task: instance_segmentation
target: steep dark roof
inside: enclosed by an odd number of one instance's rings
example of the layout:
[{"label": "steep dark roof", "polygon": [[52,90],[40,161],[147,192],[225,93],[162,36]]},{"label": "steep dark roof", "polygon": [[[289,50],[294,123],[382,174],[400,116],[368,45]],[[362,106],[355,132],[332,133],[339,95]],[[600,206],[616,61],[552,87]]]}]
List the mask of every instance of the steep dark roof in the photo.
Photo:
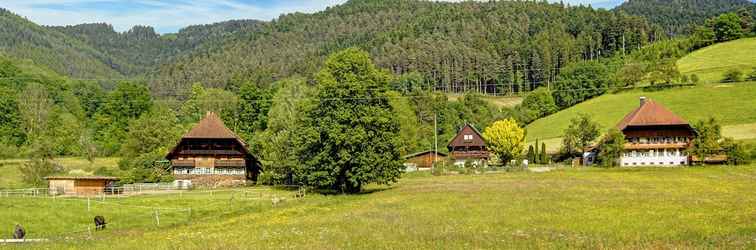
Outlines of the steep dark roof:
[{"label": "steep dark roof", "polygon": [[679,117],[661,105],[649,99],[644,101],[639,107],[624,117],[616,127],[621,130],[623,130],[631,126],[647,126],[670,125],[688,125],[688,122]]},{"label": "steep dark roof", "polygon": [[[471,146],[486,146],[486,144],[480,133],[475,127],[470,124],[465,124],[459,131],[457,135],[450,141],[447,147],[450,148],[454,147]],[[464,135],[468,135],[472,135],[472,140],[464,140]]]},{"label": "steep dark roof", "polygon": [[228,129],[220,118],[216,113],[212,112],[208,112],[206,116],[186,134],[182,138],[214,139],[237,139],[239,138],[235,133]]},{"label": "steep dark roof", "polygon": [[170,159],[178,152],[179,146],[184,140],[199,139],[234,140],[240,145],[244,154],[252,156],[247,147],[246,143],[231,130],[227,128],[219,116],[213,112],[208,112],[206,116],[186,134],[181,139],[169,152],[166,158]]}]

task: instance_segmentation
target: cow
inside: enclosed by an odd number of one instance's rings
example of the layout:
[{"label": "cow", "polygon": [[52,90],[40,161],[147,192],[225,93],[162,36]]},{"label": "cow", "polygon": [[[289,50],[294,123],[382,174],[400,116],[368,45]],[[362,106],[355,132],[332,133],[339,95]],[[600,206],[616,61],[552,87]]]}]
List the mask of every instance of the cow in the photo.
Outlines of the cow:
[{"label": "cow", "polygon": [[100,230],[104,230],[106,228],[106,224],[107,224],[104,217],[99,215],[98,215],[94,217],[94,221],[96,226],[96,231]]},{"label": "cow", "polygon": [[24,239],[26,233],[24,229],[21,225],[17,224],[16,224],[13,236],[13,239]]}]

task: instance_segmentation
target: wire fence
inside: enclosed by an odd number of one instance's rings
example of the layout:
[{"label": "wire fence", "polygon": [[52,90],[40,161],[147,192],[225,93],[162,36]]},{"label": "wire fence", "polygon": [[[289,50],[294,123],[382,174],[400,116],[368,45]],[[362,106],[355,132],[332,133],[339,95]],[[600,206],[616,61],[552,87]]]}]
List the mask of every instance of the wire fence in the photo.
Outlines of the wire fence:
[{"label": "wire fence", "polygon": [[[0,223],[11,228],[16,224],[22,225],[26,230],[28,240],[12,240],[10,235],[0,232],[0,245],[7,244],[58,241],[70,242],[79,242],[85,240],[91,240],[98,230],[94,222],[94,216],[103,216],[107,219],[106,230],[153,229],[165,229],[189,224],[196,220],[212,220],[228,215],[260,211],[264,209],[274,209],[283,205],[290,201],[301,201],[306,197],[308,188],[300,186],[254,187],[196,190],[175,190],[171,193],[146,193],[146,188],[152,187],[156,190],[166,190],[168,185],[143,185],[143,195],[135,197],[112,195],[58,196],[46,194],[47,189],[38,189],[2,190],[3,196],[0,200]],[[13,204],[9,210],[1,204]]]}]

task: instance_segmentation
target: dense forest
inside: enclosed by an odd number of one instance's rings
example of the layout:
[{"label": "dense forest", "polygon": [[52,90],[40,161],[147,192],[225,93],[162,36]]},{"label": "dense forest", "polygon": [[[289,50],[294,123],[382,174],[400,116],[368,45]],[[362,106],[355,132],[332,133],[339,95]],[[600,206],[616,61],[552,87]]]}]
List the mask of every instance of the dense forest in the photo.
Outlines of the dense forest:
[{"label": "dense forest", "polygon": [[[423,76],[423,85],[445,90],[462,92],[472,90],[488,93],[520,92],[551,84],[565,65],[579,60],[593,60],[636,49],[660,38],[661,32],[639,17],[587,7],[539,2],[477,2],[453,3],[400,0],[379,1],[371,0],[354,0],[314,14],[295,13],[284,15],[270,22],[236,21],[188,27],[175,34],[158,35],[149,27],[135,27],[124,33],[115,32],[108,24],[87,24],[64,27],[40,27],[7,11],[3,11],[5,34],[0,40],[6,53],[17,57],[31,59],[62,74],[75,77],[108,78],[123,76],[149,79],[151,89],[158,95],[176,95],[175,90],[186,90],[194,83],[236,91],[244,81],[252,81],[263,87],[288,76],[313,74],[328,54],[343,48],[358,47],[367,50],[380,66],[396,74],[415,72]],[[68,46],[74,55],[66,56],[51,51],[60,50],[55,46]]]},{"label": "dense forest", "polygon": [[[310,139],[335,137],[345,127],[328,121],[342,119],[369,132],[377,126],[390,129],[392,139],[375,142],[393,149],[391,159],[377,159],[393,165],[397,156],[434,148],[434,135],[438,133],[439,149],[467,122],[480,129],[507,117],[520,126],[598,95],[647,83],[653,88],[698,82],[695,75],[681,75],[673,62],[681,56],[700,47],[756,34],[750,13],[736,12],[710,17],[689,36],[667,39],[663,31],[641,18],[618,12],[540,2],[479,2],[447,3],[395,0],[385,1],[357,0],[313,14],[289,14],[270,22],[238,21],[187,27],[176,34],[158,35],[150,27],[137,27],[120,34],[106,24],[88,24],[65,27],[42,27],[2,10],[0,31],[17,33],[0,39],[0,158],[26,157],[36,160],[25,170],[58,172],[46,159],[63,156],[97,157],[121,156],[119,172],[100,172],[96,174],[123,176],[125,181],[159,181],[170,176],[153,168],[154,162],[163,158],[166,150],[209,110],[220,114],[225,123],[245,140],[267,169],[289,171],[295,166],[334,165],[319,156],[329,139],[314,141]],[[511,94],[525,91],[523,103],[512,108],[496,108],[484,99],[484,94]],[[457,101],[450,101],[446,91],[465,92]],[[347,149],[357,153],[365,144],[357,140]],[[381,179],[392,181],[393,173]],[[346,118],[333,112],[349,114]],[[332,117],[322,122],[319,117]]]},{"label": "dense forest", "polygon": [[256,32],[256,27],[260,26],[261,22],[252,20],[233,20],[214,24],[190,26],[182,29],[177,33],[162,35],[156,33],[152,27],[142,26],[136,26],[123,33],[116,32],[111,25],[103,23],[73,25],[75,26],[48,27],[80,40],[86,44],[105,53],[110,58],[120,58],[123,64],[110,60],[106,62],[111,68],[128,77],[139,77],[154,70],[160,64],[169,62],[172,58],[200,47],[206,43],[211,44],[218,43],[232,34],[243,32]]},{"label": "dense forest", "polygon": [[647,18],[651,23],[661,25],[669,36],[691,34],[696,25],[703,25],[705,20],[723,13],[736,11],[740,10],[751,13],[750,15],[756,14],[756,5],[748,0],[629,0],[614,9],[617,11],[621,11],[631,15],[641,16]]},{"label": "dense forest", "polygon": [[422,85],[450,91],[474,91],[494,93],[527,91],[554,81],[561,68],[572,62],[583,60],[593,60],[636,49],[659,38],[664,33],[649,24],[642,18],[604,10],[597,10],[587,7],[524,1],[502,1],[450,3],[442,2],[395,0],[384,1],[366,0],[354,0],[315,14],[288,14],[266,24],[260,32],[240,34],[210,49],[179,58],[176,62],[162,66],[151,87],[158,92],[184,88],[188,84],[198,82],[214,87],[234,89],[238,83],[237,79],[247,79],[263,86],[287,76],[311,74],[329,53],[348,47],[360,47],[370,52],[378,65],[396,74],[418,72],[425,80]]}]

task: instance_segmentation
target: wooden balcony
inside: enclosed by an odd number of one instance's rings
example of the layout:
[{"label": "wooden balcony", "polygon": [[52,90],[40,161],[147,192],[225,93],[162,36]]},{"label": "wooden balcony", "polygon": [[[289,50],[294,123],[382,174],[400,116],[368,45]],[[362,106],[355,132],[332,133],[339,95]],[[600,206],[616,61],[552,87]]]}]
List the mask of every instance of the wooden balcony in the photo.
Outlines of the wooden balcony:
[{"label": "wooden balcony", "polygon": [[688,143],[681,142],[679,143],[626,143],[624,147],[625,147],[625,150],[640,150],[663,149],[685,149],[689,147]]},{"label": "wooden balcony", "polygon": [[176,159],[171,161],[171,165],[174,167],[193,167],[195,166],[195,162],[192,158],[192,160],[180,160]]},{"label": "wooden balcony", "polygon": [[451,152],[451,156],[456,159],[487,159],[490,157],[490,153],[487,151],[478,150],[480,151],[455,151]]},{"label": "wooden balcony", "polygon": [[215,161],[215,167],[245,167],[246,163],[244,159],[221,159]]}]

